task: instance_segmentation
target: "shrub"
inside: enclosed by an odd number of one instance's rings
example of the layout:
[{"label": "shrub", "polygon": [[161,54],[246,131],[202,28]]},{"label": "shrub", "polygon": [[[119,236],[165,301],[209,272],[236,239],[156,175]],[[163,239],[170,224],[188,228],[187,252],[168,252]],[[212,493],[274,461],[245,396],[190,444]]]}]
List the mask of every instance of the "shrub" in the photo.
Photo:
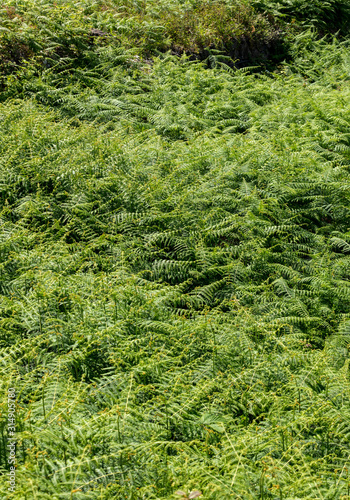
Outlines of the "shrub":
[{"label": "shrub", "polygon": [[302,23],[315,25],[323,34],[329,32],[340,32],[344,35],[349,34],[350,18],[350,0],[316,0],[312,1],[304,0],[282,0],[278,2],[267,0],[253,0],[252,4],[261,11],[267,11],[272,13],[277,17],[283,18],[287,21],[296,20]]}]

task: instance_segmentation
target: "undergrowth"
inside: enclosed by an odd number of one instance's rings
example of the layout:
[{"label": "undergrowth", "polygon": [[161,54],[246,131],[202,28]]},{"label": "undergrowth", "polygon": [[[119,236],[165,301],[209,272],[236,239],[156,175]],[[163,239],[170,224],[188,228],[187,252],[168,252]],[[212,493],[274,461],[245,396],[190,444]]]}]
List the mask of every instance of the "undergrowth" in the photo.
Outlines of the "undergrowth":
[{"label": "undergrowth", "polygon": [[219,50],[232,60],[231,65],[244,65],[271,60],[279,61],[286,56],[293,29],[291,24],[276,21],[274,15],[268,11],[259,12],[248,0],[184,2],[163,0],[159,2],[151,1],[125,2],[110,0],[74,2],[65,0],[57,1],[10,0],[0,7],[0,88],[5,91],[14,79],[19,80],[40,74],[53,67],[60,73],[67,62],[81,68],[97,67],[103,47],[113,50],[129,51],[141,58],[153,58],[157,53],[171,51],[177,54],[185,53],[195,59],[207,59],[210,50]]},{"label": "undergrowth", "polygon": [[[135,47],[106,38],[113,32],[101,20],[110,19],[110,4],[83,2],[75,5],[82,18],[67,17],[71,5],[55,4],[56,27],[44,39],[34,35],[47,14],[45,4],[37,4],[35,14],[17,1],[8,19],[24,27],[22,33],[6,26],[2,40],[20,40],[18,61],[11,57],[2,64],[16,64],[5,72],[0,118],[0,256],[0,343],[1,383],[0,492],[4,499],[174,499],[176,491],[200,490],[203,499],[350,499],[349,460],[350,211],[349,206],[350,63],[347,40],[321,38],[313,31],[297,33],[290,47],[291,60],[273,73],[229,67],[223,53],[210,48],[205,62],[193,61],[189,54],[154,53],[150,60]],[[17,468],[15,493],[8,492],[7,388],[16,387]],[[161,16],[162,4],[125,3],[115,6],[114,22],[123,27],[132,22],[131,14]],[[183,4],[183,12],[193,9],[204,13],[202,4]],[[87,27],[104,33],[87,35]],[[263,24],[268,17],[256,14]],[[198,43],[187,38],[183,45]]]}]

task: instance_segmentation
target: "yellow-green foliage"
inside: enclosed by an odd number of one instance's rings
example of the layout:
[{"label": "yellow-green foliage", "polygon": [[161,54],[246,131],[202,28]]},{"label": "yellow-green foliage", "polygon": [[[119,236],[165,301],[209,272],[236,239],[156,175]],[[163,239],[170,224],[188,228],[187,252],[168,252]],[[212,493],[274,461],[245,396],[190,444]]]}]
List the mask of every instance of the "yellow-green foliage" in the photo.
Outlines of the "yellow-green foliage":
[{"label": "yellow-green foliage", "polygon": [[[350,391],[349,377],[350,311],[350,62],[347,42],[318,40],[309,32],[298,35],[290,49],[294,60],[274,74],[233,70],[212,50],[210,65],[165,53],[145,60],[130,43],[130,48],[99,38],[89,42],[80,20],[87,16],[86,27],[110,31],[101,19],[113,19],[101,3],[76,3],[72,11],[57,2],[54,12],[57,26],[43,43],[34,29],[48,13],[44,4],[36,3],[37,21],[29,8],[24,37],[35,54],[48,49],[40,64],[35,58],[21,73],[10,71],[3,80],[6,84],[0,114],[0,496],[9,500],[174,499],[176,491],[200,490],[203,499],[349,499]],[[15,493],[8,492],[7,388],[16,388],[17,465]],[[143,16],[145,6],[156,15],[162,4],[123,4]],[[115,23],[133,23],[129,14],[123,20],[116,14]],[[3,40],[14,36],[9,20]],[[82,17],[68,17],[74,9]]]}]

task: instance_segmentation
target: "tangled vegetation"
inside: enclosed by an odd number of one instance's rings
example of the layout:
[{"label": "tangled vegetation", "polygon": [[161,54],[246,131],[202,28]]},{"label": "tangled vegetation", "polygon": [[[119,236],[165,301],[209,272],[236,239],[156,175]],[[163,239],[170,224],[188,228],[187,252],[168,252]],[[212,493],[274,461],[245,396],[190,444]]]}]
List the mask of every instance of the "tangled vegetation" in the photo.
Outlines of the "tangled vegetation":
[{"label": "tangled vegetation", "polygon": [[[347,1],[218,2],[132,1],[33,2],[9,0],[1,12],[0,54],[2,97],[0,107],[0,309],[1,396],[0,411],[0,495],[10,500],[161,499],[189,498],[218,499],[350,499],[350,355],[350,53],[344,25],[338,25],[334,12],[341,12],[345,23],[349,5]],[[271,47],[284,47],[289,60],[276,67],[274,48],[263,55],[265,69],[238,67],[233,48],[245,37],[253,61],[253,37],[261,43],[268,39]],[[15,492],[8,492],[7,392],[10,387],[16,388],[17,467]],[[327,22],[331,31],[340,31],[339,38],[320,38]]]}]

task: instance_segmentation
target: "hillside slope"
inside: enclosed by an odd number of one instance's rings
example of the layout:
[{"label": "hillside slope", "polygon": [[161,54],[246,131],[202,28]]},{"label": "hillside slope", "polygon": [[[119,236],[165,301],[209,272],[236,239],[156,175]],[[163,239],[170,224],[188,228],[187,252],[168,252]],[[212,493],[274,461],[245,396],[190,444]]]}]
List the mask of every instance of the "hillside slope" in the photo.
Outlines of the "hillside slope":
[{"label": "hillside slope", "polygon": [[[79,2],[80,18],[66,15],[75,9],[67,2],[30,7],[11,1],[5,13],[16,28],[5,27],[2,45],[31,35],[34,46],[29,58],[3,58],[2,102],[0,106],[0,164],[1,231],[0,304],[1,391],[0,496],[11,499],[175,499],[177,491],[200,490],[203,499],[349,499],[350,402],[349,355],[350,317],[350,58],[347,38],[319,38],[320,32],[301,29],[306,18],[290,22],[287,2],[269,17],[266,4],[239,3],[272,27],[281,22],[290,33],[288,60],[273,70],[238,69],[226,52],[208,48],[207,60],[200,62],[200,52],[171,49],[172,40],[159,51],[134,45],[128,33],[118,44],[107,38],[108,28],[100,19],[125,25],[133,18],[110,14],[111,4]],[[16,389],[16,491],[9,492],[7,396],[11,387]],[[68,37],[68,21],[81,38],[81,52],[67,41],[67,54],[60,46]],[[156,4],[134,2],[129,8],[156,18]],[[58,31],[44,32],[55,19]],[[88,28],[102,31],[85,39]],[[40,22],[43,31],[35,38]]]}]

